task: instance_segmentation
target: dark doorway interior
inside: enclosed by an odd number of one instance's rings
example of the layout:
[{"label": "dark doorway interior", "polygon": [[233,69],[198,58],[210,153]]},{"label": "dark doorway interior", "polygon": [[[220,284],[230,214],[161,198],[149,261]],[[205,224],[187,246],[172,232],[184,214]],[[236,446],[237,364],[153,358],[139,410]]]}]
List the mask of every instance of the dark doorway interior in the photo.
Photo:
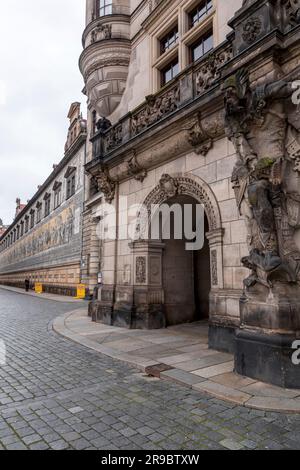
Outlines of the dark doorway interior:
[{"label": "dark doorway interior", "polygon": [[[165,246],[163,258],[163,283],[165,298],[165,313],[168,326],[208,319],[209,315],[209,295],[211,287],[210,264],[210,254],[209,243],[205,236],[205,245],[200,251],[186,251],[186,244],[187,240],[175,240],[172,232],[171,240],[163,240]],[[186,196],[170,200],[169,204],[179,203],[180,204],[196,204],[195,200],[189,197]],[[205,215],[205,234],[209,229],[208,222]]]}]

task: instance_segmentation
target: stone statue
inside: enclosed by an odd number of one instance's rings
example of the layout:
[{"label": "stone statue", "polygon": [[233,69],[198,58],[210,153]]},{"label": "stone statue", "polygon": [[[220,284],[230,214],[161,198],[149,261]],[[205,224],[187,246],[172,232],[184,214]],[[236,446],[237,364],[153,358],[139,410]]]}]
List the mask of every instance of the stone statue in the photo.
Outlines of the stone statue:
[{"label": "stone statue", "polygon": [[112,127],[112,125],[110,121],[106,118],[104,117],[100,119],[99,119],[96,125],[98,131],[102,132],[103,133],[105,132]]},{"label": "stone statue", "polygon": [[[272,288],[274,281],[294,283],[300,280],[300,252],[294,240],[295,229],[300,227],[300,218],[298,223],[292,220],[291,213],[295,214],[295,204],[300,214],[300,187],[290,195],[289,181],[293,172],[298,171],[297,159],[300,153],[300,132],[290,124],[285,104],[291,103],[294,90],[292,83],[281,80],[263,85],[251,90],[247,73],[242,70],[227,79],[224,84],[226,133],[236,149],[237,161],[233,171],[232,180],[239,210],[246,220],[250,254],[242,260],[243,265],[252,270],[251,276],[244,281],[247,288],[258,283]],[[293,211],[289,210],[292,198],[294,205]]]}]

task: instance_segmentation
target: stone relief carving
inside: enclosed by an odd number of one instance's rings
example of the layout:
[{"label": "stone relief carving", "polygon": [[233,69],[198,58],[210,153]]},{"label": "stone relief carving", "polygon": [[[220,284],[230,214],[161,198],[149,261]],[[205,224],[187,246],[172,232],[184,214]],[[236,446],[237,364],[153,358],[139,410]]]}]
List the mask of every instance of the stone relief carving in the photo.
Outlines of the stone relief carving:
[{"label": "stone relief carving", "polygon": [[129,159],[127,163],[128,167],[128,172],[130,176],[131,176],[138,181],[142,183],[147,176],[147,170],[142,168],[139,164],[137,160],[136,154],[134,152],[134,155]]},{"label": "stone relief carving", "polygon": [[28,258],[45,252],[50,249],[57,248],[69,244],[72,240],[75,234],[74,231],[75,209],[74,207],[69,207],[61,212],[58,216],[54,218],[45,224],[36,228],[33,232],[27,235],[24,240],[20,240],[18,244],[12,247],[3,258],[2,265],[10,265],[17,262],[21,262]]},{"label": "stone relief carving", "polygon": [[136,284],[146,284],[147,280],[146,271],[146,258],[141,256],[136,258]]},{"label": "stone relief carving", "polygon": [[199,113],[197,121],[191,128],[187,129],[189,133],[188,140],[190,144],[194,147],[194,151],[199,155],[206,156],[209,151],[213,146],[213,139],[218,137],[222,135],[224,131],[224,119],[222,113],[218,113],[218,114],[211,117],[206,117],[202,119]]},{"label": "stone relief carving", "polygon": [[284,10],[285,16],[285,20],[287,25],[294,26],[300,24],[300,0],[282,0],[282,5]]},{"label": "stone relief carving", "polygon": [[92,31],[91,36],[91,44],[95,43],[97,41],[105,39],[111,39],[112,35],[112,25],[110,24],[104,24],[98,23],[95,29]]},{"label": "stone relief carving", "polygon": [[[300,24],[300,0],[278,0],[270,7],[275,10],[275,12],[278,22],[282,22],[285,29],[288,27],[293,27]],[[261,19],[256,17],[257,18],[253,18],[254,21],[247,22],[245,26],[245,31],[246,37],[243,39],[248,43],[248,32],[250,33],[249,38],[254,34],[254,37],[259,27],[259,22],[255,20],[258,19],[261,23],[261,30],[262,30],[263,25]],[[243,8],[245,9],[251,6],[256,0],[243,0]],[[251,41],[249,39],[249,44]],[[260,32],[257,34],[259,35],[261,31]]]},{"label": "stone relief carving", "polygon": [[132,135],[135,135],[161,119],[166,115],[174,111],[178,108],[180,100],[180,89],[178,84],[175,87],[162,94],[156,97],[152,96],[152,95],[146,98],[147,104],[142,110],[133,115],[131,124],[132,130]]},{"label": "stone relief carving", "polygon": [[243,32],[242,36],[244,40],[247,44],[250,44],[254,42],[259,36],[261,34],[263,25],[262,24],[262,20],[258,17],[250,17],[246,22],[243,27]]},{"label": "stone relief carving", "polygon": [[110,205],[113,200],[115,196],[116,183],[110,178],[109,172],[108,168],[102,165],[102,167],[100,171],[95,177],[95,178],[97,182],[99,192],[100,190],[104,195],[105,199]]},{"label": "stone relief carving", "polygon": [[112,126],[110,132],[107,133],[106,138],[106,142],[105,147],[107,152],[111,151],[114,148],[122,144],[123,138],[123,128],[122,124],[119,124],[113,127]]},{"label": "stone relief carving", "polygon": [[299,184],[297,193],[291,193],[292,182],[291,175],[297,166],[297,156],[300,150],[300,132],[290,124],[285,108],[286,100],[291,100],[293,92],[292,84],[283,80],[266,84],[251,90],[247,73],[242,70],[225,81],[224,85],[226,117],[226,134],[235,147],[238,158],[232,176],[232,180],[240,213],[244,216],[247,228],[250,254],[242,260],[243,265],[251,270],[252,274],[244,281],[247,288],[259,283],[271,288],[277,280],[289,283],[295,283],[300,280],[300,253],[294,241],[295,228],[300,228],[299,221],[295,221],[288,208],[293,200],[294,212],[300,213],[300,197]]},{"label": "stone relief carving", "polygon": [[229,47],[223,51],[211,54],[205,62],[201,64],[200,68],[196,73],[196,92],[198,95],[204,92],[210,88],[214,83],[217,80],[221,77],[220,67],[227,62],[233,57],[233,52],[232,47]]},{"label": "stone relief carving", "polygon": [[174,197],[178,192],[178,182],[173,178],[169,175],[165,174],[161,177],[159,184],[161,192],[161,193],[166,199]]},{"label": "stone relief carving", "polygon": [[139,230],[139,226],[143,227],[147,226],[147,220],[144,220],[144,216],[148,218],[151,214],[152,205],[160,205],[168,199],[177,195],[189,195],[199,202],[204,205],[206,214],[209,222],[209,229],[212,231],[221,227],[221,221],[219,208],[216,200],[209,186],[203,181],[201,185],[197,183],[191,178],[187,176],[179,176],[173,177],[169,175],[163,175],[158,185],[153,189],[145,200],[143,206],[147,208],[147,214],[144,210],[140,215],[140,219],[137,224],[137,233]]},{"label": "stone relief carving", "polygon": [[161,258],[159,257],[152,257],[154,256],[150,257],[150,283],[153,284],[160,284],[161,282]]},{"label": "stone relief carving", "polygon": [[213,286],[217,286],[218,284],[218,275],[217,256],[217,252],[216,250],[212,250],[211,253],[211,274],[212,284]]}]

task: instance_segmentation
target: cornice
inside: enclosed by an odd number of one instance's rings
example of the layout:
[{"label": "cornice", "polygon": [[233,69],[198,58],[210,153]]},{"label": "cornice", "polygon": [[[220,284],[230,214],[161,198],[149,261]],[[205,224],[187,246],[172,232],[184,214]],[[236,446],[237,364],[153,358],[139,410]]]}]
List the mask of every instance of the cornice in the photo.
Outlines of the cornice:
[{"label": "cornice", "polygon": [[145,29],[149,28],[151,24],[157,20],[159,16],[163,14],[163,13],[167,8],[170,5],[175,1],[173,0],[161,0],[159,4],[155,7],[146,19],[142,24],[142,27]]}]

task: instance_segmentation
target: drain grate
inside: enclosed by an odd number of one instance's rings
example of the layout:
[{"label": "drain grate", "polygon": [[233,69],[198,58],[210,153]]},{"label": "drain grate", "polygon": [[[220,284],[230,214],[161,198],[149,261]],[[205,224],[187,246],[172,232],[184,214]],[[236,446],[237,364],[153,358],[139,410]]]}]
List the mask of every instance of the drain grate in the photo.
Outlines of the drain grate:
[{"label": "drain grate", "polygon": [[145,369],[145,373],[149,376],[157,378],[160,378],[161,373],[164,372],[175,369],[174,368],[174,367],[164,364],[160,363],[162,364],[156,364]]}]

